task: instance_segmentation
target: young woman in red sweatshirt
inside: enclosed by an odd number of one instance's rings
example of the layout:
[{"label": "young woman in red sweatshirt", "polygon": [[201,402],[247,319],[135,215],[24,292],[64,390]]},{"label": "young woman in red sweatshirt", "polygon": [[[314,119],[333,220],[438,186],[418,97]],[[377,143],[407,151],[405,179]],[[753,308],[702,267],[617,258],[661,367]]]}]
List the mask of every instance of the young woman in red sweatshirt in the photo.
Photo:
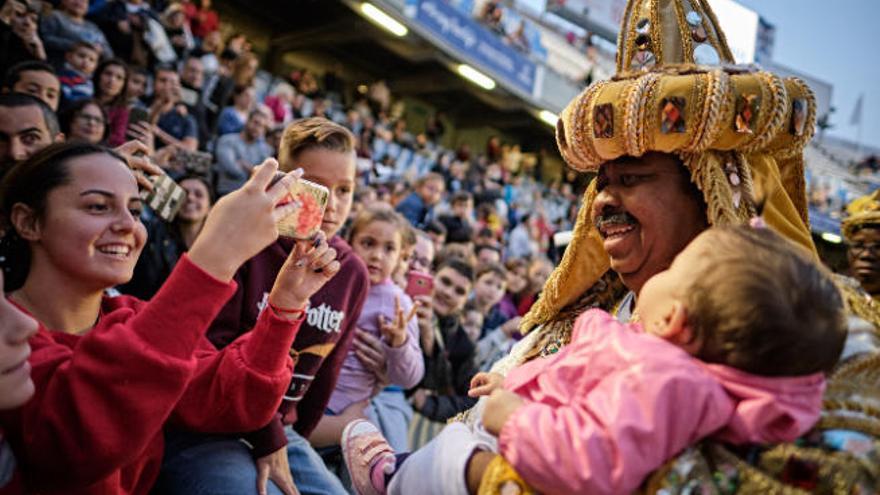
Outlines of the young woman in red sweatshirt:
[{"label": "young woman in red sweatshirt", "polygon": [[[30,366],[27,360],[30,353],[28,339],[37,332],[38,326],[36,321],[4,298],[0,297],[0,411],[19,407],[29,400],[34,393],[34,386],[30,376]],[[11,448],[0,429],[0,495],[20,495],[25,493]],[[3,281],[2,270],[0,270],[0,286]]]},{"label": "young woman in red sweatshirt", "polygon": [[30,339],[32,376],[36,393],[24,406],[0,413],[0,422],[19,460],[26,490],[40,493],[147,494],[156,477],[163,452],[163,429],[167,427],[203,432],[237,431],[261,427],[272,418],[288,385],[292,368],[289,351],[310,296],[339,270],[335,251],[322,239],[314,246],[298,245],[277,276],[266,307],[252,331],[219,352],[204,337],[208,325],[235,290],[232,278],[239,265],[277,239],[276,221],[298,207],[294,204],[276,207],[294,178],[290,175],[268,189],[278,165],[272,159],[260,166],[245,187],[219,201],[206,221],[203,232],[149,304],[128,296],[108,297],[104,291],[129,279],[145,240],[145,229],[138,219],[141,207],[136,180],[123,158],[99,146],[80,144],[53,145],[12,169],[3,180],[0,198],[7,226],[3,258],[9,300],[39,321],[39,331]]}]

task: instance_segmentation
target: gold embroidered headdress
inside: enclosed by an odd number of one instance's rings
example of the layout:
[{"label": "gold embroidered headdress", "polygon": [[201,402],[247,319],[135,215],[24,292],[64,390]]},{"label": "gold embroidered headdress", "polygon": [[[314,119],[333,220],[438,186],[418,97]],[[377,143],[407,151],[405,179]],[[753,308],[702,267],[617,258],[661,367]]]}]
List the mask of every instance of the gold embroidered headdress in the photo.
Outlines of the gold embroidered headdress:
[{"label": "gold embroidered headdress", "polygon": [[[617,49],[617,73],[611,80],[594,83],[570,103],[560,116],[556,133],[559,150],[570,167],[583,172],[596,172],[602,163],[627,155],[639,157],[650,151],[676,154],[690,171],[692,180],[702,192],[708,207],[707,218],[712,225],[745,223],[755,212],[752,197],[765,198],[764,218],[771,227],[815,253],[809,231],[802,150],[814,133],[816,114],[814,94],[804,82],[795,78],[784,79],[753,66],[735,65],[724,35],[706,0],[630,0],[624,13]],[[579,299],[610,267],[597,231],[590,222],[589,210],[596,193],[593,183],[587,190],[567,253],[546,284],[542,296],[524,320],[524,331],[554,319],[563,308]]]},{"label": "gold embroidered headdress", "polygon": [[848,217],[842,222],[841,229],[845,238],[849,240],[856,231],[860,228],[867,225],[875,225],[880,226],[880,189],[868,195],[858,198],[850,203],[846,208]]}]

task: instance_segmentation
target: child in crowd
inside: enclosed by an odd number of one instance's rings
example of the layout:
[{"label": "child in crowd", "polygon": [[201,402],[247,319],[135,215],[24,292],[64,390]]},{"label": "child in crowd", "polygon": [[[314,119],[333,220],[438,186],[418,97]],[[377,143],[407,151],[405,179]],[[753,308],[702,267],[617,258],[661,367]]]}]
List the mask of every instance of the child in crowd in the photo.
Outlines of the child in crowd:
[{"label": "child in crowd", "polygon": [[99,61],[99,53],[94,45],[84,41],[80,41],[73,44],[65,54],[65,60],[64,67],[59,71],[58,75],[61,85],[63,105],[66,105],[79,100],[92,98],[94,94],[94,88],[92,77]]},{"label": "child in crowd", "polygon": [[505,263],[505,267],[507,271],[507,292],[499,304],[499,308],[502,314],[508,318],[518,317],[518,309],[519,302],[524,292],[528,287],[528,260],[521,258],[510,258]]},{"label": "child in crowd", "polygon": [[527,273],[527,286],[520,296],[517,308],[518,316],[524,316],[531,308],[531,307],[537,299],[546,281],[550,275],[554,267],[551,261],[544,256],[537,256],[529,263]]},{"label": "child in crowd", "polygon": [[[30,375],[30,366],[27,361],[31,351],[28,341],[38,330],[38,323],[3,296],[0,300],[0,374],[0,410],[14,409],[23,405],[34,395],[34,385]],[[20,474],[17,469],[15,457],[0,428],[0,493],[7,495],[25,494]],[[3,282],[2,269],[0,271],[0,286]]]},{"label": "child in crowd", "polygon": [[414,253],[415,246],[417,241],[416,236],[416,229],[411,226],[406,226],[408,227],[401,232],[402,236],[401,252],[397,263],[393,270],[391,277],[393,282],[399,286],[403,290],[405,290],[408,282],[407,275],[410,270],[411,261]]},{"label": "child in crowd", "polygon": [[500,247],[495,243],[490,244],[476,244],[475,249],[476,263],[478,267],[483,267],[489,264],[497,264],[502,262],[502,252]]},{"label": "child in crowd", "polygon": [[469,301],[465,306],[462,312],[462,326],[470,340],[474,343],[478,343],[482,331],[484,320],[484,315],[477,306],[474,301]]},{"label": "child in crowd", "polygon": [[445,226],[438,221],[432,220],[426,223],[422,230],[431,238],[434,245],[434,249],[435,253],[439,253],[442,249],[446,242],[446,238],[447,232]]},{"label": "child in crowd", "polygon": [[[475,359],[475,346],[461,325],[461,314],[472,288],[474,279],[473,266],[464,259],[454,256],[438,262],[431,301],[431,308],[419,307],[417,314],[419,319],[421,346],[425,361],[425,377],[412,395],[414,410],[432,422],[441,423],[471,407],[475,402],[473,398],[467,396],[469,382],[476,372]],[[416,445],[421,445],[416,438],[412,438]]]},{"label": "child in crowd", "polygon": [[444,225],[447,231],[447,242],[464,243],[471,242],[473,235],[473,195],[464,191],[454,193],[449,202],[450,211],[446,214],[439,216],[437,220]]},{"label": "child in crowd", "polygon": [[[411,230],[407,221],[388,206],[377,205],[363,211],[353,222],[349,238],[349,242],[355,254],[366,264],[370,281],[370,288],[356,326],[360,330],[381,338],[385,347],[388,383],[407,389],[419,384],[424,372],[424,364],[419,343],[418,325],[414,318],[415,308],[409,296],[391,280],[392,272],[397,265],[401,254],[404,235]],[[365,367],[352,348],[345,357],[335,389],[327,406],[328,410],[335,415],[340,413],[353,403],[371,398],[382,384],[378,382],[376,375]],[[345,425],[341,423],[335,431],[337,440]],[[332,421],[333,416],[325,417],[322,424]]]},{"label": "child in crowd", "polygon": [[236,288],[231,279],[239,265],[277,238],[277,221],[298,207],[294,203],[276,208],[293,179],[287,175],[278,186],[267,188],[278,166],[272,161],[262,165],[242,191],[219,202],[206,222],[202,235],[178,264],[165,285],[148,304],[129,296],[108,297],[104,291],[129,279],[145,241],[145,229],[138,219],[142,207],[136,179],[127,163],[147,171],[151,168],[98,146],[83,143],[53,144],[11,169],[2,182],[4,288],[10,302],[39,321],[39,331],[29,339],[35,396],[16,409],[0,412],[0,423],[21,463],[27,493],[147,493],[153,485],[163,453],[163,434],[167,429],[220,432],[256,429],[271,419],[288,384],[293,366],[287,349],[296,335],[309,297],[338,271],[339,263],[325,242],[297,251],[278,274],[265,311],[250,333],[219,352],[204,337],[208,325]]},{"label": "child in crowd", "polygon": [[488,332],[497,328],[506,322],[509,318],[502,314],[499,305],[507,290],[507,272],[503,265],[496,262],[488,262],[479,266],[474,286],[472,301],[479,312],[484,315],[483,324],[478,338],[484,337]]},{"label": "child in crowd", "polygon": [[[281,170],[303,169],[303,178],[327,187],[330,193],[320,228],[341,265],[339,274],[311,297],[305,320],[292,346],[286,350],[299,357],[277,415],[262,428],[243,435],[251,448],[236,438],[211,437],[174,439],[175,447],[165,460],[157,491],[164,494],[263,493],[266,489],[271,493],[301,491],[309,494],[314,488],[322,493],[345,494],[345,488],[326,466],[307,440],[323,416],[355,333],[357,321],[369,289],[369,275],[363,262],[354,254],[346,241],[337,235],[347,218],[351,208],[356,179],[355,138],[346,128],[324,118],[308,118],[293,122],[284,130],[279,157]],[[282,237],[243,265],[234,278],[238,285],[236,293],[218,315],[208,333],[208,338],[221,349],[248,330],[262,313],[276,276],[297,243],[293,238]],[[229,468],[230,460],[256,459],[247,466]]]},{"label": "child in crowd", "polygon": [[480,373],[472,380],[471,396],[489,395],[482,413],[482,425],[472,429],[461,423],[451,424],[423,450],[397,460],[368,422],[358,421],[347,426],[343,438],[344,454],[358,494],[392,493],[457,494],[476,493],[489,462],[502,462],[494,452],[498,452],[530,486],[542,493],[632,493],[647,475],[688,446],[708,436],[736,445],[790,442],[807,432],[819,418],[826,373],[837,363],[846,335],[842,300],[828,273],[787,241],[767,229],[713,228],[697,237],[666,270],[652,277],[639,292],[636,309],[642,323],[625,325],[601,310],[588,310],[575,322],[570,343],[558,353],[523,364],[504,377],[493,373]]}]

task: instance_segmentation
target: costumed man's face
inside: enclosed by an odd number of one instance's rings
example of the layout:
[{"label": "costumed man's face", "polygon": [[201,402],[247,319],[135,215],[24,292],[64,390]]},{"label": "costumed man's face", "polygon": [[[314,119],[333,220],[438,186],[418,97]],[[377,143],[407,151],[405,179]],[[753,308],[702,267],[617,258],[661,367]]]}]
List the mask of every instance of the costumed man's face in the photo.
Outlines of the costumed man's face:
[{"label": "costumed man's face", "polygon": [[610,258],[611,268],[617,272],[626,286],[638,294],[643,284],[652,276],[669,267],[676,255],[694,238],[707,227],[704,204],[696,188],[689,182],[686,169],[672,154],[648,153],[640,158],[624,157],[602,165],[597,176],[597,196],[592,206],[591,217],[604,241],[604,247]]},{"label": "costumed man's face", "polygon": [[865,291],[874,296],[880,295],[880,225],[864,227],[853,233],[849,242],[848,259],[852,274],[861,284]]}]

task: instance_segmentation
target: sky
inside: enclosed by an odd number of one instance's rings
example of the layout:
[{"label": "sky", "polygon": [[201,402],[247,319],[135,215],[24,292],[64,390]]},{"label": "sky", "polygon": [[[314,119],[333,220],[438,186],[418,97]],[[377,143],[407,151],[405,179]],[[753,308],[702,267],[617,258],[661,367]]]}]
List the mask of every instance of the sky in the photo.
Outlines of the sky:
[{"label": "sky", "polygon": [[777,28],[773,57],[774,61],[833,84],[832,106],[836,108],[831,120],[834,126],[827,134],[857,141],[858,126],[849,124],[860,93],[864,94],[862,113],[862,143],[880,148],[880,57],[875,61],[873,49],[879,46],[880,0],[837,0],[831,1],[809,0],[736,0],[741,4],[754,10]]}]

